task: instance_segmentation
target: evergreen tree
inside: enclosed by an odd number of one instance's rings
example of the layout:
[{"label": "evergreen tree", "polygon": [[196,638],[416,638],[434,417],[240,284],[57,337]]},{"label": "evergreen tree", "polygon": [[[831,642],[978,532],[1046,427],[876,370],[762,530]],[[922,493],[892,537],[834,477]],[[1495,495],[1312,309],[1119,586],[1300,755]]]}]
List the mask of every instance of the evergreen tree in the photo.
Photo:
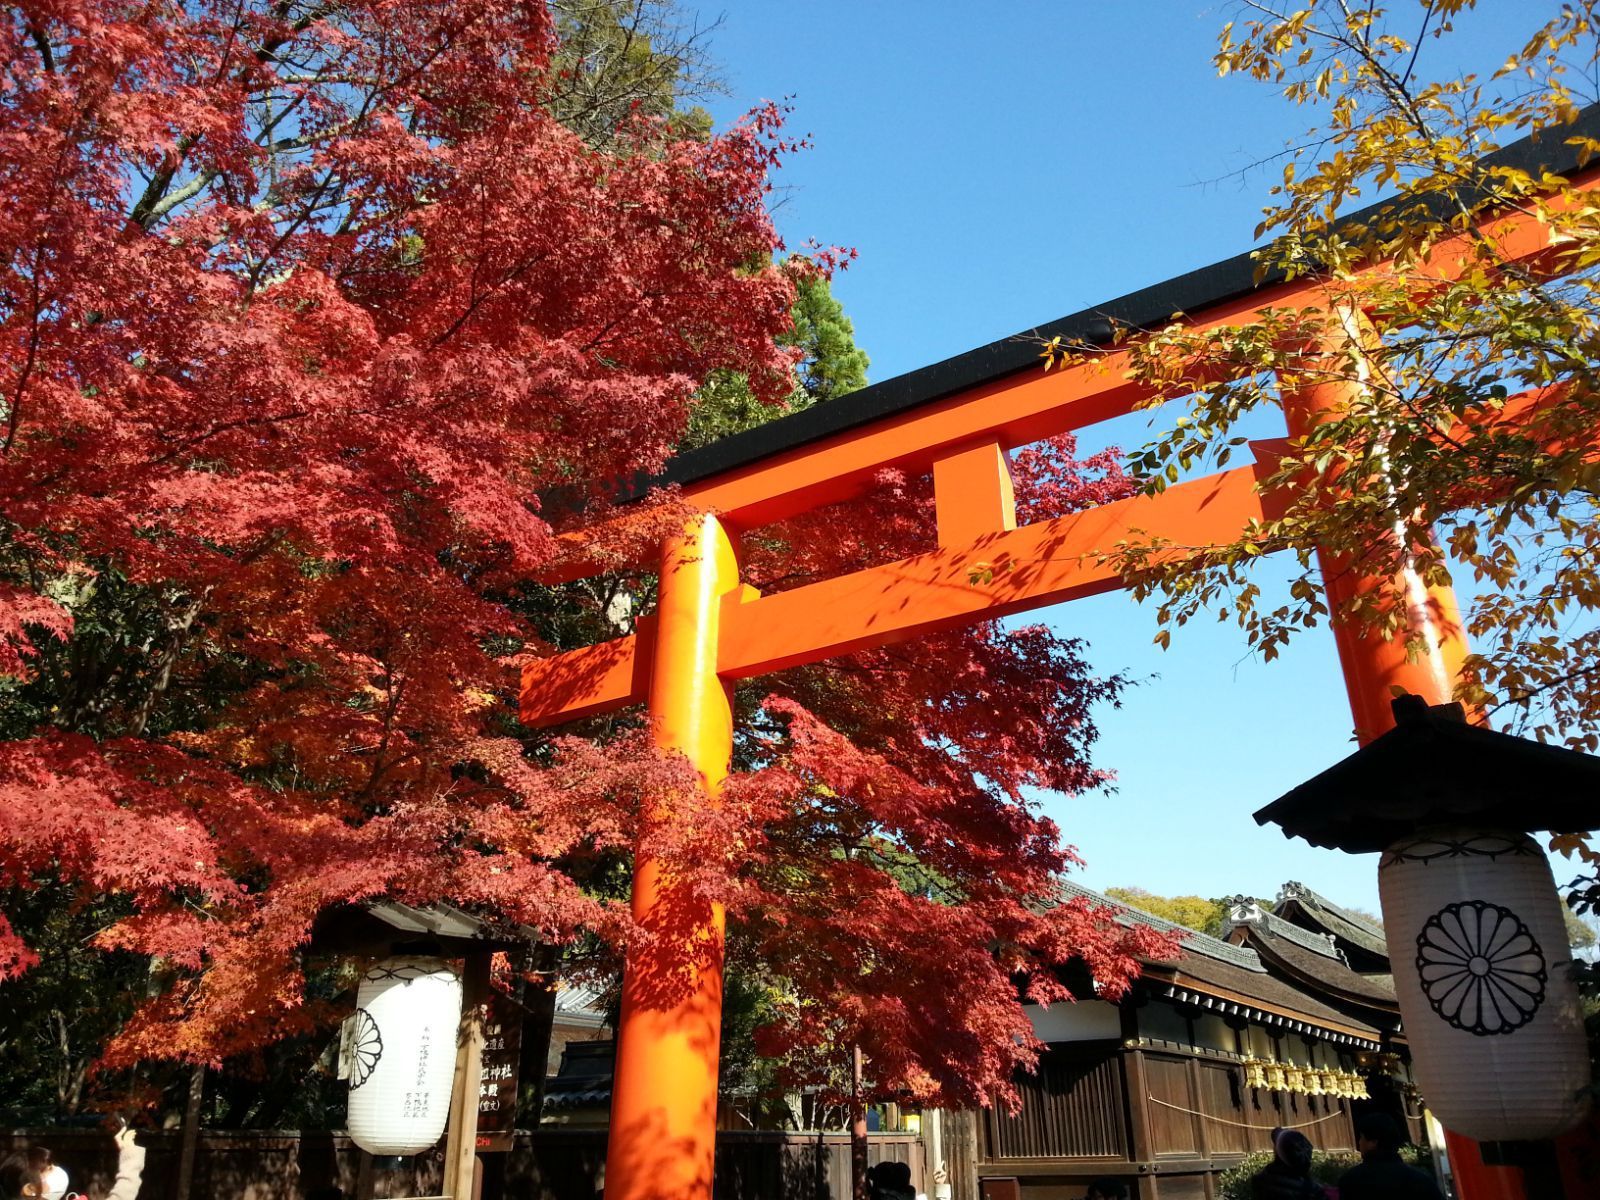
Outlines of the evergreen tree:
[{"label": "evergreen tree", "polygon": [[778,406],[757,400],[743,374],[721,371],[709,379],[701,391],[680,449],[693,449],[822,402],[835,399],[867,386],[868,355],[855,344],[853,324],[833,295],[828,280],[819,274],[801,277],[792,311],[793,328],[779,338],[779,343],[798,352],[795,387]]}]

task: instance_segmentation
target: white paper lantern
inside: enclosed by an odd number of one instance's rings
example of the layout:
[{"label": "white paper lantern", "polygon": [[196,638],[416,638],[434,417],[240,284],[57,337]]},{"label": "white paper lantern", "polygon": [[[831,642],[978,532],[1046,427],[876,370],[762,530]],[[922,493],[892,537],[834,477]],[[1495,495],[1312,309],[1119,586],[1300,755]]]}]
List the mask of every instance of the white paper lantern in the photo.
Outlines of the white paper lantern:
[{"label": "white paper lantern", "polygon": [[1389,847],[1380,861],[1379,879],[1387,942],[1406,1036],[1412,1045],[1415,1075],[1429,1106],[1449,1130],[1482,1141],[1548,1139],[1574,1126],[1585,1112],[1577,1094],[1589,1081],[1588,1058],[1562,907],[1547,858],[1527,835],[1468,829],[1450,829],[1416,835]]},{"label": "white paper lantern", "polygon": [[367,971],[359,986],[349,1049],[350,1092],[347,1119],[350,1136],[360,1147],[375,1155],[414,1155],[435,1145],[448,1122],[462,1000],[461,980],[450,964],[435,958],[400,957],[383,961]]}]

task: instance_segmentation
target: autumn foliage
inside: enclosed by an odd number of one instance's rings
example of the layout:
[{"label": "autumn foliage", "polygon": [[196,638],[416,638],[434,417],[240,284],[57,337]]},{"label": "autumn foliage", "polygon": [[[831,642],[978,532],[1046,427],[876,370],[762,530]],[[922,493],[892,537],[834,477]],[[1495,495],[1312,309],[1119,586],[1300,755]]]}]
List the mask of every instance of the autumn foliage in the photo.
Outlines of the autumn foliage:
[{"label": "autumn foliage", "polygon": [[[743,756],[753,770],[730,783],[727,803],[750,809],[744,823],[764,830],[763,852],[735,877],[736,952],[772,966],[785,984],[758,1042],[784,1063],[789,1083],[836,1085],[847,1075],[848,1047],[863,1046],[871,1090],[958,1105],[1010,1099],[1013,1070],[1036,1046],[1017,994],[1048,1003],[1074,997],[1056,968],[1078,959],[1109,997],[1120,996],[1142,955],[1160,956],[1172,947],[1143,927],[1122,928],[1082,901],[1052,905],[1055,880],[1079,861],[1053,824],[1030,811],[1028,789],[1049,788],[1073,795],[1094,789],[1107,778],[1089,762],[1095,704],[1117,702],[1122,682],[1095,678],[1082,657],[1084,646],[1042,627],[984,624],[786,672],[752,684]],[[890,476],[866,502],[819,511],[746,539],[745,577],[765,592],[929,549],[934,522],[928,482]],[[1135,490],[1111,451],[1078,462],[1070,434],[1015,455],[1019,520],[1044,519],[1121,498]]]},{"label": "autumn foliage", "polygon": [[[540,494],[576,495],[662,463],[685,428],[696,388],[716,372],[739,372],[761,400],[789,393],[792,355],[780,346],[794,290],[765,206],[769,173],[789,148],[772,107],[709,140],[636,115],[598,152],[547,113],[553,28],[543,5],[494,0],[138,4],[90,0],[14,6],[0,27],[0,545],[0,886],[29,888],[46,879],[127,905],[98,943],[150,956],[160,991],[110,1050],[113,1064],[147,1056],[213,1060],[327,1019],[304,1001],[300,951],[320,910],[381,895],[421,904],[447,899],[554,940],[627,938],[629,918],[573,865],[627,855],[642,794],[682,782],[681,766],[656,759],[636,721],[598,737],[538,742],[507,718],[517,655],[543,649],[528,583],[555,552]],[[673,833],[659,851],[728,901],[738,935],[785,980],[779,1039],[794,1049],[812,1036],[866,1036],[882,1085],[971,1097],[1001,1088],[1031,1047],[1015,988],[1062,997],[1051,964],[1081,955],[1116,989],[1149,939],[1045,900],[1070,855],[1026,804],[1027,787],[1091,787],[1089,706],[1116,688],[1093,680],[1074,646],[1042,630],[984,628],[780,676],[742,734],[745,765],[722,814]],[[781,587],[911,544],[930,523],[918,481],[889,481],[870,504],[808,518],[752,544],[751,582]],[[1078,468],[1067,444],[1024,461],[1023,500],[1058,510],[1126,490],[1109,462]],[[28,969],[31,952],[0,918],[0,980]]]}]

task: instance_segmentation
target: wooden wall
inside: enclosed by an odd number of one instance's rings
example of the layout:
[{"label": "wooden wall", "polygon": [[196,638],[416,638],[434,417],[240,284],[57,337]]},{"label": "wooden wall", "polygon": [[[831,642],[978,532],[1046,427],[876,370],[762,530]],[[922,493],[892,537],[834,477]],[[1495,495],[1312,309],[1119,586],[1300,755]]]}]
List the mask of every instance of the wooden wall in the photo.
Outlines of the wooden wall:
[{"label": "wooden wall", "polygon": [[1143,1052],[1154,1157],[1238,1155],[1270,1148],[1270,1132],[1277,1126],[1300,1128],[1318,1150],[1353,1150],[1353,1126],[1347,1100],[1243,1088],[1243,1069],[1233,1062],[1196,1055]]},{"label": "wooden wall", "polygon": [[[192,1200],[317,1200],[330,1195],[356,1196],[362,1155],[345,1135],[323,1133],[204,1133],[200,1140]],[[850,1136],[758,1132],[717,1133],[715,1200],[850,1200]],[[588,1200],[596,1195],[608,1137],[604,1129],[543,1128],[518,1134],[511,1152],[485,1156],[484,1200]],[[72,1187],[93,1199],[104,1195],[115,1175],[116,1150],[108,1134],[82,1130],[0,1131],[0,1157],[34,1144],[48,1145],[72,1175]],[[375,1197],[438,1197],[443,1153],[438,1149],[411,1158],[386,1162],[373,1179]],[[177,1133],[140,1133],[149,1155],[139,1196],[162,1200],[174,1194]],[[928,1191],[922,1143],[914,1133],[869,1134],[869,1163],[890,1160],[908,1162],[918,1191]],[[976,1200],[975,1188],[957,1200]]]},{"label": "wooden wall", "polygon": [[1022,1107],[1015,1115],[994,1109],[979,1115],[979,1193],[986,1196],[1014,1195],[1026,1200],[1080,1198],[1088,1181],[1099,1175],[1122,1175],[1138,1200],[1207,1200],[1214,1195],[1214,1176],[1250,1152],[1270,1149],[1270,1133],[1277,1126],[1299,1127],[1319,1150],[1341,1150],[1353,1148],[1352,1118],[1345,1100],[1245,1089],[1243,1068],[1234,1057],[1205,1051],[1124,1048],[1119,1041],[1052,1046],[1035,1076],[1018,1079]]},{"label": "wooden wall", "polygon": [[1021,1080],[1022,1108],[1014,1115],[999,1107],[988,1109],[987,1157],[992,1160],[1054,1158],[1129,1158],[1125,1095],[1116,1041],[1052,1046],[1041,1058],[1037,1073]]}]

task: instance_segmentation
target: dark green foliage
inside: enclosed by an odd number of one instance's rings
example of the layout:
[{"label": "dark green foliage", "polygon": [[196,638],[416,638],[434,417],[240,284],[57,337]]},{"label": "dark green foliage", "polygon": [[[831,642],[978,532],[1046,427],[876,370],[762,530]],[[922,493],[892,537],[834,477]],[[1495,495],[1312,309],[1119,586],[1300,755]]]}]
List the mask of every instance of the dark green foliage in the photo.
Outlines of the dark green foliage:
[{"label": "dark green foliage", "polygon": [[[1249,1181],[1274,1158],[1270,1151],[1259,1151],[1249,1155],[1238,1164],[1217,1177],[1217,1200],[1253,1200]],[[1313,1151],[1312,1178],[1321,1185],[1336,1187],[1341,1176],[1361,1161],[1360,1156],[1350,1151],[1335,1152]],[[1408,1164],[1428,1172],[1431,1168],[1431,1157],[1425,1147],[1406,1146],[1401,1149],[1401,1158]]]},{"label": "dark green foliage", "polygon": [[778,409],[757,400],[742,375],[723,372],[704,383],[681,448],[693,449],[822,402],[838,398],[866,386],[869,357],[855,344],[853,325],[823,277],[811,275],[798,280],[792,330],[779,339],[782,344],[796,348],[801,356],[796,368],[796,386]]},{"label": "dark green foliage", "polygon": [[[134,953],[97,951],[90,946],[96,934],[127,914],[129,906],[112,896],[76,907],[68,890],[44,880],[35,889],[0,891],[0,905],[41,960],[34,968],[5,984],[0,1010],[0,1122],[9,1127],[46,1127],[81,1114],[141,1108],[158,1118],[182,1112],[189,1078],[188,1067],[171,1063],[149,1064],[134,1072],[98,1072],[95,1063],[109,1039],[128,1021],[139,1001],[162,985],[162,965]],[[247,1061],[233,1060],[208,1075],[203,1123],[214,1128],[335,1128],[343,1122],[346,1086],[335,1078],[336,1029],[277,1042]],[[308,971],[307,996],[310,1002],[334,1000],[353,989],[354,973],[332,966]]]},{"label": "dark green foliage", "polygon": [[99,931],[127,914],[127,907],[110,898],[82,907],[73,907],[69,890],[42,880],[35,889],[0,891],[0,905],[41,960],[31,971],[5,984],[0,1014],[0,1119],[14,1125],[43,1125],[93,1107],[92,1064],[108,1038],[127,1020],[149,984],[149,967],[142,957],[126,953],[100,953],[86,947]]},{"label": "dark green foliage", "polygon": [[[337,1077],[340,1030],[335,1024],[312,1033],[284,1038],[247,1057],[227,1060],[220,1071],[209,1074],[202,1123],[209,1129],[333,1129],[343,1127],[349,1086]],[[346,1012],[352,1007],[359,973],[346,962],[307,964],[305,993],[309,1004],[329,1003],[335,1011]]]},{"label": "dark green foliage", "polygon": [[182,599],[130,581],[108,564],[100,564],[98,574],[64,577],[53,586],[52,596],[71,612],[74,624],[70,641],[42,637],[32,678],[0,677],[0,740],[25,737],[48,725],[101,738],[147,730],[153,733],[193,727],[200,714],[170,708],[162,671],[170,673],[174,639],[189,631],[183,619],[189,612]]},{"label": "dark green foliage", "polygon": [[719,1085],[719,1090],[752,1111],[752,1116],[764,1115],[775,1105],[781,1105],[775,1063],[758,1055],[755,1046],[754,1030],[773,1020],[776,989],[761,966],[755,963],[730,963],[725,978]]},{"label": "dark green foliage", "polygon": [[[1574,964],[1573,970],[1582,1002],[1590,1055],[1592,1080],[1589,1090],[1594,1101],[1600,1101],[1600,962],[1580,958]],[[1568,885],[1566,898],[1571,912],[1577,916],[1591,919],[1600,914],[1600,874],[1591,874],[1574,880]]]},{"label": "dark green foliage", "polygon": [[803,355],[798,370],[801,391],[805,392],[806,402],[791,398],[791,408],[837,398],[866,386],[869,357],[855,344],[853,325],[832,293],[828,281],[817,275],[800,280],[793,312],[794,326],[792,332],[779,340],[784,344],[798,347]]}]

